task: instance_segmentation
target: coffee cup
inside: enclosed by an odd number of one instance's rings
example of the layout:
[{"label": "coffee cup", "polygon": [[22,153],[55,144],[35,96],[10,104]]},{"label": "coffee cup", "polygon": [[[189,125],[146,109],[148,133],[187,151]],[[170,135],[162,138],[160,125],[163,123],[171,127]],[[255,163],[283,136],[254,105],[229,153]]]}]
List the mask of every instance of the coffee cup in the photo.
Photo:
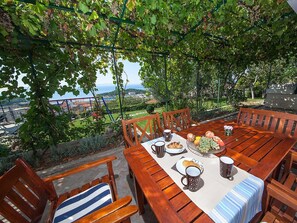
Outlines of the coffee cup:
[{"label": "coffee cup", "polygon": [[169,142],[171,139],[171,130],[169,129],[165,129],[163,133],[164,138],[166,142]]},{"label": "coffee cup", "polygon": [[[197,191],[199,189],[199,185],[200,177],[203,171],[203,170],[195,166],[188,166],[185,171],[186,175],[182,177],[181,182],[186,188],[193,192]],[[184,181],[186,178],[187,183],[185,185]]]},{"label": "coffee cup", "polygon": [[165,154],[165,142],[163,141],[158,141],[154,143],[151,147],[152,151],[158,156],[156,157],[162,158]]},{"label": "coffee cup", "polygon": [[225,178],[228,178],[229,180],[233,180],[233,176],[231,175],[234,162],[235,161],[231,158],[227,156],[223,156],[221,157],[220,158],[220,175]]}]

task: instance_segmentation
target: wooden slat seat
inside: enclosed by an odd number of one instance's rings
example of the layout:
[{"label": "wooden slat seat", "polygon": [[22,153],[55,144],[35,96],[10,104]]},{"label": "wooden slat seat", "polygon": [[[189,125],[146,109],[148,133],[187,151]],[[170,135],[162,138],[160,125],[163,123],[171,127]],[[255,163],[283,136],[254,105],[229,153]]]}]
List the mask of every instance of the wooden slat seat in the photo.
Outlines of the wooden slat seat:
[{"label": "wooden slat seat", "polygon": [[173,131],[180,131],[188,128],[192,126],[193,125],[197,125],[197,122],[193,121],[191,117],[190,111],[191,110],[188,108],[177,110],[165,112],[162,113],[163,116],[164,128],[169,129],[170,129]]},{"label": "wooden slat seat", "polygon": [[[241,108],[238,115],[237,120],[237,124],[240,125],[250,126],[254,128],[260,129],[273,132],[273,133],[281,136],[290,138],[297,139],[297,114],[291,114],[282,112],[278,112],[269,110],[265,110],[245,108]],[[297,142],[292,149],[297,151]],[[274,174],[277,178],[279,170],[278,170]],[[297,164],[294,165],[297,166]]]},{"label": "wooden slat seat", "polygon": [[[0,194],[0,222],[39,222],[45,211],[47,202],[50,202],[50,208],[46,222],[52,222],[56,211],[61,203],[67,199],[77,195],[81,198],[83,197],[80,193],[88,190],[92,192],[96,189],[95,197],[100,199],[105,195],[95,188],[105,188],[105,191],[109,191],[110,202],[106,203],[103,208],[98,210],[97,206],[91,208],[92,212],[86,215],[84,213],[77,222],[90,222],[90,219],[99,220],[107,217],[112,222],[130,222],[130,216],[137,212],[137,207],[132,205],[128,206],[132,199],[128,196],[119,200],[118,198],[112,165],[112,161],[116,159],[114,155],[97,161],[91,162],[59,174],[43,179],[41,179],[27,163],[21,159],[17,159],[15,165],[0,178],[0,183],[1,187]],[[106,164],[108,174],[104,176],[64,194],[58,196],[55,190],[53,182],[57,180],[88,169]],[[67,213],[68,222],[72,218],[71,213]],[[79,208],[85,209],[84,205]],[[81,216],[79,213],[77,216]]]}]

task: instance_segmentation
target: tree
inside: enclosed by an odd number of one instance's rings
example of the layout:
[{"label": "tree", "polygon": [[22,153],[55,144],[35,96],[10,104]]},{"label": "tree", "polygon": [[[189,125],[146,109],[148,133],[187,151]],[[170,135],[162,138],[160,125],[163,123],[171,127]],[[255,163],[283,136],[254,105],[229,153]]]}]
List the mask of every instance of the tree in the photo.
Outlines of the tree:
[{"label": "tree", "polygon": [[[96,71],[104,69],[105,65],[98,57],[95,52],[84,49],[51,48],[49,45],[44,46],[31,46],[27,51],[15,49],[14,51],[0,51],[7,54],[5,57],[0,57],[2,66],[1,75],[2,82],[1,87],[5,87],[7,90],[1,93],[3,98],[25,97],[30,101],[30,108],[24,116],[24,122],[20,129],[20,135],[24,149],[32,149],[36,153],[37,149],[46,150],[50,146],[65,140],[70,137],[69,130],[69,118],[64,115],[58,115],[59,108],[49,103],[49,100],[56,91],[61,94],[63,94],[68,91],[72,91],[78,93],[76,89],[79,84],[86,92],[93,87],[96,80]],[[22,80],[28,87],[28,89],[22,86],[18,86],[18,79],[23,76]]]},{"label": "tree", "polygon": [[[78,2],[65,0],[55,1],[42,0],[32,1],[19,1],[5,0],[0,2],[0,38],[1,82],[1,87],[8,87],[4,96],[25,96],[35,103],[30,106],[35,107],[34,113],[40,112],[45,124],[53,117],[48,110],[55,110],[46,101],[56,89],[60,93],[67,91],[76,92],[75,88],[78,84],[86,91],[90,90],[95,82],[95,74],[97,69],[106,74],[106,69],[111,66],[111,53],[122,53],[126,56],[119,55],[117,59],[123,57],[132,61],[141,61],[143,66],[140,73],[146,86],[154,90],[162,102],[169,102],[175,107],[183,107],[189,103],[187,94],[196,88],[206,85],[202,80],[223,80],[223,86],[231,86],[231,90],[235,89],[236,84],[247,67],[260,61],[271,62],[279,58],[287,59],[297,54],[297,16],[285,0],[242,1],[228,0],[201,1],[191,0],[186,2],[172,1],[140,1],[136,0],[126,1],[96,1],[82,0]],[[201,74],[200,83],[196,84],[198,71],[197,62],[209,64],[211,70],[213,65],[220,72]],[[48,127],[52,130],[46,131],[44,138],[52,142],[60,138],[52,132],[54,128]],[[18,86],[18,79],[21,75],[25,75],[24,82],[30,86],[28,91],[22,87]],[[30,122],[34,122],[36,113],[26,119]],[[210,83],[213,93],[215,85]],[[257,80],[256,84],[261,80],[262,74]],[[221,87],[218,92],[222,91]]]},{"label": "tree", "polygon": [[273,61],[269,62],[265,62],[265,61],[250,65],[246,72],[244,76],[242,76],[237,86],[239,88],[249,88],[250,90],[251,96],[253,99],[255,95],[259,97],[264,93],[266,89],[270,87],[273,84],[277,84],[296,83],[297,81],[296,75],[297,71],[296,61],[296,57],[292,56],[291,58],[287,59],[277,59]]},{"label": "tree", "polygon": [[[142,80],[145,87],[150,89],[154,97],[158,100],[163,103],[169,103],[172,107],[177,108],[182,108],[188,106],[190,101],[188,96],[190,92],[194,90],[195,84],[195,62],[184,57],[182,58],[169,58],[165,56],[161,57],[153,55],[147,57],[143,59],[141,68],[139,74]],[[166,72],[164,71],[166,66]]]}]

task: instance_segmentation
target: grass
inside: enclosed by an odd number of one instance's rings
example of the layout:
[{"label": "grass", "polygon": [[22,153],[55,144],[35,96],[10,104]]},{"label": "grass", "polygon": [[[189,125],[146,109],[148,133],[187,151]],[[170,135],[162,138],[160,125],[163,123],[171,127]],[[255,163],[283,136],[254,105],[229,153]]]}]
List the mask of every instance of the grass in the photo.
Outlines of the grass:
[{"label": "grass", "polygon": [[[148,115],[149,115],[146,110],[139,110],[135,111],[131,111],[127,112],[124,113],[124,119],[126,114],[127,115],[131,118],[135,118],[142,117]],[[82,124],[81,123],[82,117],[81,119],[77,119],[72,122],[73,126],[73,128],[77,127],[81,127]],[[104,124],[108,124],[112,122],[111,121],[108,115],[109,114],[105,114],[104,119],[105,117],[105,121]],[[157,112],[161,114],[166,109],[163,107],[159,108],[156,108],[154,112]],[[113,113],[112,115],[115,120],[120,116],[120,113]],[[88,117],[89,121],[90,120],[94,119],[92,117]]]},{"label": "grass", "polygon": [[[210,100],[203,102],[203,107],[207,108],[207,110],[210,109],[221,107],[223,111],[224,110],[229,110],[233,107],[232,106],[227,104],[225,99],[221,99],[219,104],[216,100]],[[131,118],[135,118],[142,117],[148,115],[147,111],[145,109],[141,110],[125,112],[124,115],[124,119],[126,115],[130,117]],[[251,105],[263,104],[263,99],[259,98],[252,99],[250,98],[246,100],[248,101],[243,102],[243,104],[253,104]],[[76,127],[80,127],[81,125],[81,119],[77,119],[72,122],[73,126],[74,124],[74,128]],[[163,111],[165,111],[165,107],[161,107],[159,108],[155,108],[155,111],[153,112],[159,112],[157,113],[162,114]],[[108,115],[106,113],[105,115],[105,123],[106,125],[110,123],[111,123],[111,121]],[[120,116],[120,113],[113,113],[112,115],[115,120]],[[92,120],[92,117],[89,117],[90,120]]]}]

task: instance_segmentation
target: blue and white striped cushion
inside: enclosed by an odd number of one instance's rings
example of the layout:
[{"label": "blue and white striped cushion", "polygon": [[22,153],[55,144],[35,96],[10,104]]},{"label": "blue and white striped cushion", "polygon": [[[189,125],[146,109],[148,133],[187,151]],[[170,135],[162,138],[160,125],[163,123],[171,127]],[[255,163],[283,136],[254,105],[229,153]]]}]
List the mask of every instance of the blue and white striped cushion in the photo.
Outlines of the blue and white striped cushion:
[{"label": "blue and white striped cushion", "polygon": [[94,186],[85,191],[78,194],[66,200],[60,204],[55,213],[53,223],[67,223],[75,221],[84,216],[105,206],[112,203],[112,197],[110,187],[107,183],[101,183]]}]

